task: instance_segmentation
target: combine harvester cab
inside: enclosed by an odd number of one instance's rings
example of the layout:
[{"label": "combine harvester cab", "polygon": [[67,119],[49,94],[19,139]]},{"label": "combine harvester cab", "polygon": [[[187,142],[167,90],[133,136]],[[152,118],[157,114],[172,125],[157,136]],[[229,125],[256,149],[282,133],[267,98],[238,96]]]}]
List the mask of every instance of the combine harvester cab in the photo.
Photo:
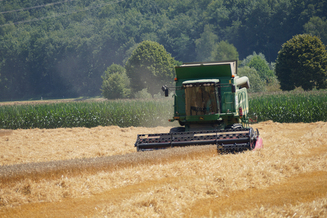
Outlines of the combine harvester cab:
[{"label": "combine harvester cab", "polygon": [[[152,150],[180,146],[203,145],[213,144],[217,145],[218,150],[225,152],[231,152],[257,149],[263,146],[262,140],[259,136],[259,131],[249,127],[248,106],[248,97],[247,90],[250,86],[249,80],[246,76],[242,77],[237,76],[237,61],[225,61],[221,62],[188,63],[175,67],[176,75],[175,81],[174,110],[174,117],[170,121],[178,121],[181,127],[171,128],[170,133],[148,134],[142,134],[138,135],[135,145],[138,151]],[[169,87],[163,85],[162,89],[165,93],[166,98],[169,94]]]}]

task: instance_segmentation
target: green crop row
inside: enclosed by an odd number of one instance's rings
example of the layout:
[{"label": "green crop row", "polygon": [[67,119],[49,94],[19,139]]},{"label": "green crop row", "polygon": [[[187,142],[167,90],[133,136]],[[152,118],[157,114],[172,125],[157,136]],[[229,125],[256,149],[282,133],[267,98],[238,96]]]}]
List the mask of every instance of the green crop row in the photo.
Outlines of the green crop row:
[{"label": "green crop row", "polygon": [[[0,106],[0,129],[7,129],[48,128],[71,127],[89,127],[115,125],[122,127],[137,126],[144,126],[151,127],[160,125],[164,126],[169,124],[168,119],[173,117],[173,100],[169,98],[157,100],[124,100],[95,102],[72,102],[62,103],[15,105]],[[327,91],[314,91],[312,92],[290,93],[290,92],[266,95],[251,95],[249,101],[249,114],[258,116],[259,121],[272,120],[276,122],[306,122],[327,121]]]},{"label": "green crop row", "polygon": [[250,110],[251,115],[255,114],[258,115],[258,120],[261,121],[271,120],[275,122],[287,123],[306,122],[327,121],[327,91],[312,91],[310,92],[287,92],[271,95],[251,96],[249,100]]},{"label": "green crop row", "polygon": [[172,99],[164,99],[166,100],[144,101],[137,100],[122,101],[84,102],[77,102],[59,103],[47,104],[3,106],[0,107],[0,128],[7,129],[11,129],[42,128],[76,127],[89,127],[115,125],[122,127],[135,126],[146,126],[150,127],[160,125],[168,125],[168,118],[172,116],[173,109],[172,104]]}]

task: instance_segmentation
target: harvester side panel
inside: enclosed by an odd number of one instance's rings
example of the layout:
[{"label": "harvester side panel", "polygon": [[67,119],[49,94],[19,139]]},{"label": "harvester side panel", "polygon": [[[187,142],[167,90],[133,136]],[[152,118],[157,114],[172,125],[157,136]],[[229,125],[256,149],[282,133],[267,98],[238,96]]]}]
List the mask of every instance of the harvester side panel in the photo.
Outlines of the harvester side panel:
[{"label": "harvester side panel", "polygon": [[248,98],[247,89],[245,88],[243,88],[237,91],[237,95],[235,96],[237,96],[236,109],[240,107],[243,109],[243,115],[247,115],[248,113],[249,108],[248,103]]},{"label": "harvester side panel", "polygon": [[235,94],[231,92],[224,92],[224,94],[222,96],[222,113],[228,113],[235,112],[234,102],[235,98]]}]

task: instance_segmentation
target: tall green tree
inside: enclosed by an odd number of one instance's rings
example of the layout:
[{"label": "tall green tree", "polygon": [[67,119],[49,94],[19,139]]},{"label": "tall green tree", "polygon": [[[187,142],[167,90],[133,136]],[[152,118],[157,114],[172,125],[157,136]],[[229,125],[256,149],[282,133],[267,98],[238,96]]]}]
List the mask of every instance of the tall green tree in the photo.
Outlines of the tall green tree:
[{"label": "tall green tree", "polygon": [[116,64],[112,64],[111,66],[107,68],[107,69],[102,76],[103,81],[101,89],[102,90],[102,94],[105,98],[110,99],[114,99],[125,98],[129,97],[130,93],[130,87],[129,89],[130,81],[126,73],[126,72],[125,68],[121,66]]},{"label": "tall green tree", "polygon": [[[102,82],[101,75],[113,62],[124,66],[137,44],[145,40],[157,41],[176,59],[184,62],[201,61],[207,60],[211,53],[216,48],[217,38],[235,46],[241,58],[245,57],[253,51],[262,51],[269,62],[276,59],[280,46],[293,36],[304,32],[319,36],[326,45],[324,36],[327,10],[325,1],[303,0],[258,1],[240,0],[157,0],[153,1],[147,0],[136,1],[128,0],[112,3],[107,0],[94,1],[90,0],[74,1],[65,1],[59,4],[23,11],[12,11],[20,9],[43,5],[54,1],[42,0],[33,1],[11,0],[0,0],[0,12],[13,12],[0,14],[0,52],[1,74],[0,99],[14,99],[46,97],[57,97],[96,96],[101,94],[100,89]],[[214,57],[214,60],[232,59],[236,57]]]},{"label": "tall green tree", "polygon": [[322,42],[318,37],[306,34],[300,34],[302,35],[297,35],[282,45],[282,49],[278,52],[278,56],[276,62],[276,74],[280,82],[281,88],[283,90],[291,90],[297,87],[301,87],[305,90],[309,90],[315,87],[315,88],[319,89],[327,87],[326,79],[327,75],[327,54],[325,46]]},{"label": "tall green tree", "polygon": [[266,60],[265,55],[261,53],[257,54],[256,52],[253,52],[253,54],[248,56],[243,60],[242,61],[239,66],[242,67],[248,66],[252,69],[255,69],[259,77],[265,86],[263,90],[261,91],[280,91],[280,85],[274,70],[275,68],[274,63],[270,63],[270,65]]},{"label": "tall green tree", "polygon": [[272,70],[269,69],[269,66],[267,62],[259,56],[254,56],[248,64],[247,66],[254,68],[258,73],[258,74],[263,81],[268,82],[270,78],[271,79],[275,77],[275,76]]},{"label": "tall green tree", "polygon": [[327,43],[327,21],[325,17],[324,18],[316,17],[312,17],[304,26],[305,33],[306,33],[317,36],[318,36],[326,46]]},{"label": "tall green tree", "polygon": [[265,83],[257,72],[255,68],[252,68],[248,66],[244,66],[246,67],[239,68],[238,71],[238,75],[241,76],[246,76],[249,78],[250,84],[250,88],[248,92],[252,93],[255,92],[265,92],[266,90]]},{"label": "tall green tree", "polygon": [[197,55],[196,59],[198,60],[196,61],[210,61],[211,58],[211,54],[218,40],[218,36],[214,33],[213,34],[212,28],[208,25],[206,25],[204,29],[204,32],[199,36],[201,36],[199,39],[195,40],[196,49],[195,50]]},{"label": "tall green tree", "polygon": [[[254,50],[253,54],[249,55],[244,59],[240,62],[239,66],[241,67],[248,66],[248,65],[252,59],[256,56],[258,56],[262,59],[266,61],[265,55],[262,53],[260,52],[258,55]],[[268,67],[271,69],[271,66]]]},{"label": "tall green tree", "polygon": [[131,88],[134,93],[146,88],[151,95],[156,94],[159,92],[162,85],[166,84],[168,85],[172,83],[174,76],[174,68],[176,61],[172,58],[170,54],[166,52],[165,48],[157,42],[147,41],[142,41],[133,52],[131,56],[128,60],[125,67],[127,74],[131,80]]},{"label": "tall green tree", "polygon": [[212,52],[211,55],[212,62],[213,61],[217,61],[234,60],[238,60],[239,59],[239,55],[235,47],[231,44],[230,44],[226,41],[220,41],[215,47]]}]

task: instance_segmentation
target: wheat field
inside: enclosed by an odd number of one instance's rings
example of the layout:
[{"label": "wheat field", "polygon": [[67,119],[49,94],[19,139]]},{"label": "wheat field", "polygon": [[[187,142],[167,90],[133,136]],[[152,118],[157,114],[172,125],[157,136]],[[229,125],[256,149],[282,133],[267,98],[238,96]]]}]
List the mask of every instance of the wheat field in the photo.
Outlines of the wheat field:
[{"label": "wheat field", "polygon": [[251,126],[258,129],[264,142],[264,149],[234,154],[219,154],[214,146],[204,146],[168,149],[159,151],[143,152],[137,153],[134,144],[138,133],[154,133],[169,132],[169,127],[144,128],[138,127],[120,128],[115,126],[88,128],[72,128],[16,130],[0,130],[0,217],[327,217],[327,122],[307,123],[279,123],[268,121]]}]

